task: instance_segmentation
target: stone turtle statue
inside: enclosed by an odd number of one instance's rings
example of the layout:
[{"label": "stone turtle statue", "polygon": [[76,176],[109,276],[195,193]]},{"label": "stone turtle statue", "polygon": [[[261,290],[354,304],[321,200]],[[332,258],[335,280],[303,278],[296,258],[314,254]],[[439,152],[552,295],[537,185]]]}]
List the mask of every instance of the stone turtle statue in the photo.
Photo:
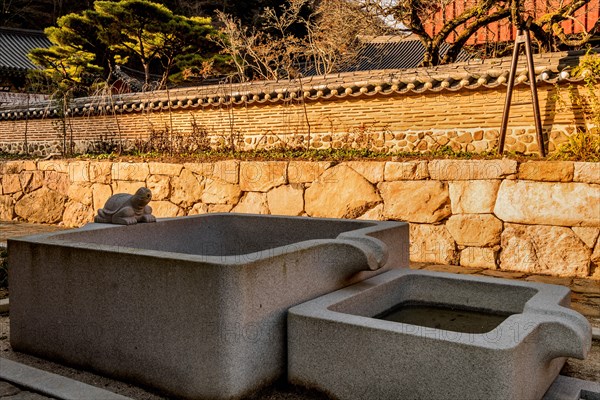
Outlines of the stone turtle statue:
[{"label": "stone turtle statue", "polygon": [[112,195],[106,202],[104,208],[98,209],[98,213],[93,222],[100,223],[108,223],[126,225],[131,225],[140,222],[156,222],[156,218],[152,214],[152,209],[148,204],[153,196],[149,189],[142,187],[136,191],[134,195],[123,193]]}]

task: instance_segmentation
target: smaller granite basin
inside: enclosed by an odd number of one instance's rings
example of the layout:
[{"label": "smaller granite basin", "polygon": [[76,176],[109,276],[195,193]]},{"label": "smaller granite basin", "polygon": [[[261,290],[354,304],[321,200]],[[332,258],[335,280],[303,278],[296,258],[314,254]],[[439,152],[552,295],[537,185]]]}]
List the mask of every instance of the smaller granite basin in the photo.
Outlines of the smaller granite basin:
[{"label": "smaller granite basin", "polygon": [[292,308],[288,312],[288,377],[291,382],[324,391],[336,399],[524,399],[540,399],[557,376],[567,357],[585,358],[591,346],[591,327],[584,317],[568,308],[570,301],[570,289],[561,286],[425,271],[393,270]]}]

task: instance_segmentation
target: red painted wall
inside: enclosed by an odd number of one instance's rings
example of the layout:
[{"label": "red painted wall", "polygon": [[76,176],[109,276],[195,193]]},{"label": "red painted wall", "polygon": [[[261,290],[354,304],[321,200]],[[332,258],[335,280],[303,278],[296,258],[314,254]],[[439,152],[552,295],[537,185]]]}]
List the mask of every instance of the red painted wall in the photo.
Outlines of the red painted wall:
[{"label": "red painted wall", "polygon": [[[589,31],[600,17],[600,0],[592,0],[585,6],[579,9],[575,15],[573,20],[565,21],[562,24],[565,33],[579,33],[584,30]],[[467,44],[477,44],[487,42],[509,41],[514,40],[515,32],[506,19],[502,21],[488,25],[475,33]],[[431,25],[427,28],[429,34],[433,34],[439,32],[445,21],[450,20],[459,15],[466,9],[477,3],[477,0],[454,0],[436,15],[435,24]],[[563,4],[570,0],[526,0],[525,5],[526,14],[530,15],[535,19],[537,19],[546,13],[556,9],[559,4]],[[448,41],[452,42],[455,38],[455,34],[451,34]],[[457,30],[460,34],[461,27]]]}]

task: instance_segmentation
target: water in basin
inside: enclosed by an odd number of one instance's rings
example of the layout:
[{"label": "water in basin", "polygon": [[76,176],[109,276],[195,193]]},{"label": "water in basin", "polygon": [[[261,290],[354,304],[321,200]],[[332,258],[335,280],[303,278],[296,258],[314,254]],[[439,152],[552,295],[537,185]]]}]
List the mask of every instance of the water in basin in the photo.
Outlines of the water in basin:
[{"label": "water in basin", "polygon": [[459,307],[455,307],[445,304],[439,304],[416,302],[404,302],[375,316],[374,318],[437,329],[441,329],[456,332],[478,334],[490,332],[503,322],[511,313],[495,312],[473,308]]}]

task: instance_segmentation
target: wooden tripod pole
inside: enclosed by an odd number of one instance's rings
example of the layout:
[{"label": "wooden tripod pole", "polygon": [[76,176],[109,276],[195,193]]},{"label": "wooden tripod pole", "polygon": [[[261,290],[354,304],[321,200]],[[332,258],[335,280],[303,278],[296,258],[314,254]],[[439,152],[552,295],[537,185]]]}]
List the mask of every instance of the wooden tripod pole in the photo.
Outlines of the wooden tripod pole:
[{"label": "wooden tripod pole", "polygon": [[539,151],[541,157],[545,157],[546,155],[542,130],[541,117],[540,113],[535,70],[531,45],[531,40],[529,30],[528,28],[525,32],[525,47],[527,60],[528,76],[532,98],[535,125]]},{"label": "wooden tripod pole", "polygon": [[525,29],[518,29],[514,47],[513,56],[507,86],[507,92],[503,114],[499,142],[499,154],[504,153],[504,147],[512,97],[517,66],[518,62],[519,52],[522,44],[525,43],[525,47],[527,62],[528,76],[532,97],[532,101],[536,131],[538,146],[541,157],[546,157],[545,147],[543,138],[540,112],[537,91],[535,70],[531,45],[531,41],[528,27],[530,23],[530,19],[528,19]]},{"label": "wooden tripod pole", "polygon": [[515,41],[511,66],[511,67],[507,84],[507,91],[503,113],[498,150],[499,154],[503,154],[506,134],[507,129],[514,84],[520,48],[523,41],[523,31],[519,28]]}]

